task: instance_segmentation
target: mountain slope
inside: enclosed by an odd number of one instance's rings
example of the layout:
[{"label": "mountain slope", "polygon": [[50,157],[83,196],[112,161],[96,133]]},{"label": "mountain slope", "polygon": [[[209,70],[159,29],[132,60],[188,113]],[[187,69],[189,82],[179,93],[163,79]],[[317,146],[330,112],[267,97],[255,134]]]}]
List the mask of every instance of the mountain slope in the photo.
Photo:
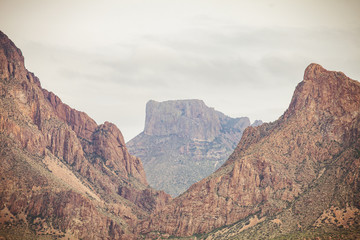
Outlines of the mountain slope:
[{"label": "mountain slope", "polygon": [[[146,104],[146,118],[144,131],[127,143],[130,153],[138,157],[142,160],[150,185],[157,189],[163,190],[172,195],[176,196],[183,192],[192,184],[213,173],[216,169],[222,165],[234,149],[239,141],[245,128],[250,125],[249,119],[245,117],[241,118],[231,118],[213,109],[206,106],[202,100],[176,100],[172,101],[158,102],[151,100]],[[261,121],[257,121],[256,124],[261,124]]]},{"label": "mountain slope", "polygon": [[[274,237],[300,229],[306,229],[314,225],[318,218],[323,226],[322,217],[337,207],[343,212],[347,209],[357,212],[360,208],[359,195],[359,179],[360,95],[360,83],[350,79],[340,72],[327,71],[317,64],[310,64],[305,71],[304,80],[297,86],[289,107],[282,117],[272,123],[266,123],[258,127],[250,127],[246,129],[240,142],[225,164],[213,174],[190,187],[186,192],[161,209],[155,212],[150,219],[143,222],[140,231],[145,234],[165,233],[170,235],[187,236],[198,233],[205,233],[225,225],[239,224],[227,230],[235,236],[242,230],[248,234],[242,237],[252,238],[264,234],[270,234]],[[284,228],[274,232],[268,228],[270,220],[274,220],[273,225],[282,222]],[[359,230],[359,215],[354,214],[351,227]],[[219,230],[218,237],[227,233]],[[330,225],[330,229],[336,229],[336,225]],[[264,226],[261,231],[255,230]],[[279,219],[274,218],[278,213]]]},{"label": "mountain slope", "polygon": [[[107,122],[98,126],[89,116],[66,105],[55,95],[42,88],[37,77],[25,69],[22,52],[0,31],[0,164],[0,235],[8,236],[15,235],[19,239],[37,237],[56,238],[66,235],[75,238],[98,239],[128,239],[135,238],[133,229],[139,219],[144,218],[157,207],[165,203],[170,198],[166,194],[154,190],[148,187],[141,161],[128,153],[122,134],[115,125]],[[124,194],[124,189],[131,190],[133,195]]]}]

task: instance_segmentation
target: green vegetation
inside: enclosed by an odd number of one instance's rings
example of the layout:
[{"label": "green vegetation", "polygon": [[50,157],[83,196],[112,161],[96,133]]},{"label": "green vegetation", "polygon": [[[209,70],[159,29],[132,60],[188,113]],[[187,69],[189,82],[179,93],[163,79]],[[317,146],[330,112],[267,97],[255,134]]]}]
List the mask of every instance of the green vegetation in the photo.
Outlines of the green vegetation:
[{"label": "green vegetation", "polygon": [[288,240],[307,239],[343,239],[341,240],[350,239],[360,239],[360,229],[340,229],[342,228],[319,229],[311,228],[311,229],[304,231],[297,231],[287,234],[282,235],[278,237],[273,238],[271,239],[278,240]]}]

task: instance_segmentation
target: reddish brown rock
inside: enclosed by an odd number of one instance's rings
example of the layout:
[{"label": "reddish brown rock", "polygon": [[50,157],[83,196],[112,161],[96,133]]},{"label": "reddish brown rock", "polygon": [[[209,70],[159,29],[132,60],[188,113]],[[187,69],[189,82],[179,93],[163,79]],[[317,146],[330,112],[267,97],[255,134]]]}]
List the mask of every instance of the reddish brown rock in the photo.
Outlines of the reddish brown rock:
[{"label": "reddish brown rock", "polygon": [[[176,198],[168,205],[154,213],[150,219],[143,222],[140,231],[146,233],[159,231],[170,235],[187,236],[197,233],[205,233],[224,225],[229,225],[256,213],[259,218],[272,216],[286,209],[288,204],[307,191],[311,183],[319,177],[324,165],[352,146],[360,136],[360,83],[350,79],[342,73],[328,71],[316,64],[311,64],[305,71],[304,80],[297,87],[289,107],[282,117],[272,123],[267,123],[255,128],[251,127],[246,129],[238,146],[225,164],[218,170],[207,178],[191,186],[188,191]],[[349,196],[354,196],[359,191],[354,188],[353,192],[348,192]]]},{"label": "reddish brown rock", "polygon": [[80,137],[86,140],[91,140],[91,136],[97,127],[96,122],[92,119],[85,113],[77,111],[71,108],[67,105],[63,103],[60,98],[53,93],[43,89],[44,95],[48,100],[55,111],[56,115],[70,126],[75,133]]},{"label": "reddish brown rock", "polygon": [[[116,126],[108,122],[98,125],[86,114],[76,110],[63,103],[56,95],[42,88],[38,79],[24,68],[24,59],[20,50],[0,31],[0,158],[1,162],[0,173],[0,231],[5,227],[24,225],[36,234],[55,234],[58,238],[65,234],[75,238],[96,239],[135,239],[133,229],[139,218],[143,218],[169,200],[169,196],[148,187],[141,161],[128,153],[122,134]],[[119,194],[118,189],[123,187],[136,192],[137,198],[125,198]]]},{"label": "reddish brown rock", "polygon": [[99,156],[102,156],[105,160],[105,165],[114,170],[118,171],[124,175],[130,175],[138,180],[145,185],[148,185],[146,180],[145,173],[143,169],[141,161],[137,158],[129,154],[126,148],[125,142],[123,137],[120,131],[114,124],[107,122],[103,123],[105,124],[100,125],[92,135],[92,139],[93,153]]},{"label": "reddish brown rock", "polygon": [[128,186],[121,186],[118,191],[119,195],[129,200],[137,205],[143,209],[145,209],[149,212],[152,212],[153,209],[158,209],[164,207],[171,199],[171,197],[167,194],[161,191],[158,191],[151,189],[148,188],[140,191],[133,188],[129,188]]},{"label": "reddish brown rock", "polygon": [[9,80],[10,78],[17,77],[24,77],[24,59],[21,52],[9,38],[2,33],[1,34],[0,43],[2,47],[1,46],[0,55],[0,78],[4,80]]},{"label": "reddish brown rock", "polygon": [[[112,123],[98,125],[84,113],[77,111],[62,103],[60,99],[42,88],[38,79],[25,69],[21,51],[0,31],[0,237],[25,239],[17,230],[22,229],[33,238],[43,235],[54,238],[115,239],[135,239],[140,237],[139,232],[156,239],[161,232],[166,237],[173,235],[184,236],[211,231],[217,227],[243,221],[255,215],[249,222],[262,222],[261,226],[244,230],[241,239],[265,239],[279,233],[326,225],[327,229],[334,227],[353,227],[359,229],[358,209],[360,209],[359,177],[360,155],[360,84],[341,73],[328,71],[313,63],[306,69],[303,82],[298,85],[288,109],[276,122],[248,128],[239,144],[224,166],[207,178],[195,184],[181,196],[171,201],[168,195],[152,190],[147,186],[141,162],[127,152],[121,133]],[[347,212],[353,212],[352,220],[342,224],[334,220],[348,218]],[[331,213],[336,213],[335,219],[322,222]],[[230,232],[239,233],[238,225],[234,224]]]}]

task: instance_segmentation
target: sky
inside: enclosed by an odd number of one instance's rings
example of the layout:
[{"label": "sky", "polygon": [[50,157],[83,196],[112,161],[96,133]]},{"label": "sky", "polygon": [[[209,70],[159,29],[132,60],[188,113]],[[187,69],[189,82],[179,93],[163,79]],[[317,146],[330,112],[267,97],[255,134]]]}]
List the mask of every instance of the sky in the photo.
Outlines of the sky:
[{"label": "sky", "polygon": [[252,122],[258,118],[268,123],[280,117],[289,105],[295,87],[303,78],[303,72],[309,64],[315,62],[330,70],[342,71],[352,79],[360,80],[360,0],[255,0],[251,1],[233,0],[107,0],[100,1],[90,0],[0,0],[0,28],[23,52],[26,68],[38,76],[43,87],[57,94],[65,103],[78,110],[85,112],[99,124],[109,120],[117,125],[127,141],[144,130],[146,102],[152,99],[158,101],[185,99],[201,99],[209,106],[231,117],[249,117]]}]

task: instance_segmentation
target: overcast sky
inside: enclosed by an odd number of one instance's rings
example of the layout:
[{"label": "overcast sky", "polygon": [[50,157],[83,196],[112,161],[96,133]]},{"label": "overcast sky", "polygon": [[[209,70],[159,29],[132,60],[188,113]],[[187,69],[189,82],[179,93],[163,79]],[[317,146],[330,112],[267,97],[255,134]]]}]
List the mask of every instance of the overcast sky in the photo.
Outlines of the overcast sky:
[{"label": "overcast sky", "polygon": [[310,63],[315,62],[330,70],[341,71],[353,79],[360,80],[360,1],[340,0],[273,0],[246,1],[236,0],[122,0],[113,1],[69,0],[0,0],[0,30],[7,34],[23,52],[27,69],[39,77],[43,87],[55,93],[67,104],[90,115],[99,124],[107,120],[118,125],[127,142],[143,130],[145,119],[145,105],[148,100],[202,99],[207,105],[232,117],[248,116],[252,122],[257,119],[265,121],[274,121],[287,109],[296,85],[302,80],[304,70]]}]

